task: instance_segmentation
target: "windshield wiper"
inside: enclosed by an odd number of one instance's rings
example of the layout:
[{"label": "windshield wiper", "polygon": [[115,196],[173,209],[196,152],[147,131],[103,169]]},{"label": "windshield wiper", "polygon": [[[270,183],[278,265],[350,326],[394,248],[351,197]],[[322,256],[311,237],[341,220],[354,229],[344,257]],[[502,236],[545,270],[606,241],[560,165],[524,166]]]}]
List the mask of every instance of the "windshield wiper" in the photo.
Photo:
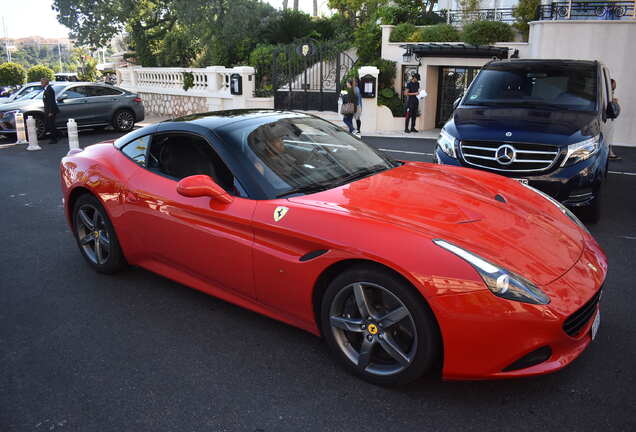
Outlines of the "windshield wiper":
[{"label": "windshield wiper", "polygon": [[276,196],[276,198],[282,198],[290,195],[303,193],[304,194],[308,194],[323,191],[332,188],[331,184],[315,183],[317,184],[312,184],[293,188]]},{"label": "windshield wiper", "polygon": [[371,175],[388,169],[386,165],[382,164],[378,164],[373,166],[360,169],[353,172],[345,176],[338,179],[334,182],[333,187],[342,185]]}]

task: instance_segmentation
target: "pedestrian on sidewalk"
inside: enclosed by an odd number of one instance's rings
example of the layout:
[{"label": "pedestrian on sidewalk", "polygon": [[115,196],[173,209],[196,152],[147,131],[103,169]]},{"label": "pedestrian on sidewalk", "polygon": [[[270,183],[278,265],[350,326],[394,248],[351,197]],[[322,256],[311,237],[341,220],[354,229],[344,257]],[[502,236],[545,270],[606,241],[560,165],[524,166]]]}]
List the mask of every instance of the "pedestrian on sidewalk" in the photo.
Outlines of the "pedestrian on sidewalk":
[{"label": "pedestrian on sidewalk", "polygon": [[[619,156],[614,153],[613,148],[613,147],[610,140],[609,155],[609,159],[615,161],[619,161],[623,158]],[[612,103],[613,102],[618,104],[618,101],[614,94],[616,87],[616,82],[613,78],[609,81],[611,81]],[[613,130],[615,126],[612,123],[612,129],[611,127],[612,132],[611,134],[613,139]],[[613,123],[614,119],[609,120]]]},{"label": "pedestrian on sidewalk", "polygon": [[[420,86],[419,82],[420,76],[418,73],[413,73],[410,80],[406,85],[405,94],[407,96],[405,118],[405,133],[418,132],[415,128],[415,122],[419,114],[419,100],[417,96],[419,93]],[[407,126],[411,120],[411,127]]]},{"label": "pedestrian on sidewalk", "polygon": [[356,111],[354,115],[354,119],[356,123],[357,134],[360,135],[361,133],[361,121],[362,103],[362,99],[360,87],[360,82],[357,76],[354,80],[354,88],[353,86],[354,91],[356,107]]},{"label": "pedestrian on sidewalk", "polygon": [[346,89],[341,90],[341,95],[342,103],[340,112],[343,116],[343,121],[348,126],[350,134],[354,132],[353,117],[356,111],[355,94],[353,89],[354,85],[353,79],[348,79],[346,83]]},{"label": "pedestrian on sidewalk", "polygon": [[57,143],[58,137],[58,132],[56,126],[56,116],[59,111],[59,109],[57,105],[55,92],[49,82],[48,77],[41,77],[41,84],[44,89],[43,97],[45,120],[46,133],[50,134],[49,143],[53,144]]}]

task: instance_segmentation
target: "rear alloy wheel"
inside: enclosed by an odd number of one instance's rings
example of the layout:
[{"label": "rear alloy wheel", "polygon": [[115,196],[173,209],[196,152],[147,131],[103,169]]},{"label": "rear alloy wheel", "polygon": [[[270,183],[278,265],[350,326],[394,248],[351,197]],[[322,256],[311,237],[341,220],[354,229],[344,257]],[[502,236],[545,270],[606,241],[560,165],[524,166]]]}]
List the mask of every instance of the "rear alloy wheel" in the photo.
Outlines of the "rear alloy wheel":
[{"label": "rear alloy wheel", "polygon": [[113,273],[123,268],[126,264],[114,230],[103,207],[97,199],[91,195],[86,194],[79,197],[74,207],[73,216],[73,224],[78,245],[82,254],[89,264],[97,271],[103,273]]},{"label": "rear alloy wheel", "polygon": [[403,384],[417,379],[432,368],[439,354],[439,334],[435,320],[421,296],[407,283],[394,275],[371,266],[360,266],[348,271],[334,279],[323,297],[321,313],[322,332],[332,352],[353,373],[374,384],[387,385]]},{"label": "rear alloy wheel", "polygon": [[114,115],[112,124],[116,131],[121,132],[127,132],[133,129],[135,121],[135,117],[133,112],[129,110],[118,110]]}]

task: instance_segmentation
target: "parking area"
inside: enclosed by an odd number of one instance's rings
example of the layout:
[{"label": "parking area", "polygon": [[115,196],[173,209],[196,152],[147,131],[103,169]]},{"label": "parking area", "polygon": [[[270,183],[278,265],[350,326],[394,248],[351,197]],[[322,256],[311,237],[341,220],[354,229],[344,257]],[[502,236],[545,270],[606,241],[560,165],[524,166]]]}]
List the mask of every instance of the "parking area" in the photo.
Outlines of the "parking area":
[{"label": "parking area", "polygon": [[[617,148],[624,160],[611,163],[601,222],[588,226],[608,255],[610,268],[602,301],[602,320],[597,338],[575,363],[555,374],[531,379],[482,382],[444,382],[430,377],[403,388],[387,389],[373,386],[348,374],[331,359],[322,341],[307,333],[224,302],[136,267],[112,276],[95,274],[83,260],[64,219],[57,165],[68,148],[64,138],[57,145],[42,144],[43,151],[27,152],[22,145],[0,148],[0,347],[0,430],[5,431],[157,431],[342,431],[349,430],[380,431],[593,430],[636,431],[636,327],[633,264],[636,260],[636,148]],[[395,139],[365,138],[368,143],[398,159],[432,161],[433,141],[411,138]],[[80,137],[81,146],[120,136],[110,132],[83,132]]]}]

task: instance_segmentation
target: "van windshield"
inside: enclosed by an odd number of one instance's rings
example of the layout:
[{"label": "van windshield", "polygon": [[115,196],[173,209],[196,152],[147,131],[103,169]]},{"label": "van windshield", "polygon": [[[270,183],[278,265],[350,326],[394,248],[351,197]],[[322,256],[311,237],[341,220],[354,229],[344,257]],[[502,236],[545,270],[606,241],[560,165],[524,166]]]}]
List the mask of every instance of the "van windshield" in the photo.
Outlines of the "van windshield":
[{"label": "van windshield", "polygon": [[517,106],[543,108],[549,109],[553,108],[586,111],[592,111],[596,109],[597,80],[596,69],[593,64],[556,64],[552,65],[543,63],[532,64],[522,63],[508,63],[500,65],[492,65],[481,70],[471,87],[463,103],[464,105],[503,106]]}]

